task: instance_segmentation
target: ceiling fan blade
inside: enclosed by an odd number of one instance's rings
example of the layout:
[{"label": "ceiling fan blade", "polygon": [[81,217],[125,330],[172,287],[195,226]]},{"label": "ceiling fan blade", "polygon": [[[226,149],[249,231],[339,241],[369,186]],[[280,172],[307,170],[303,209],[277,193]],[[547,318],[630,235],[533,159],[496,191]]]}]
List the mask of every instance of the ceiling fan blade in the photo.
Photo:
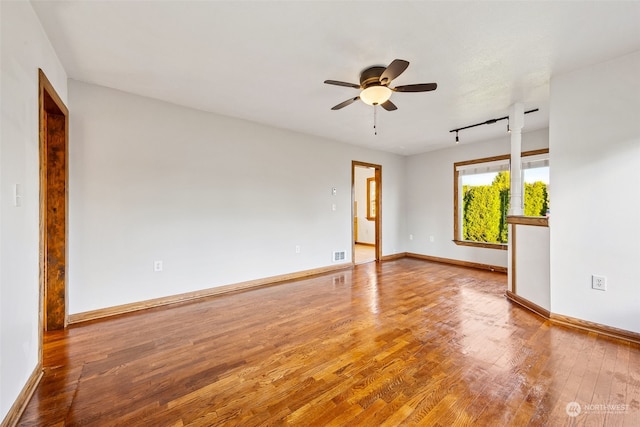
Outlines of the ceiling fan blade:
[{"label": "ceiling fan blade", "polygon": [[357,89],[361,89],[360,85],[346,82],[331,80],[325,80],[324,83],[333,85],[349,87]]},{"label": "ceiling fan blade", "polygon": [[381,107],[388,111],[392,111],[397,110],[397,106],[389,100],[387,100],[387,101],[381,104]]},{"label": "ceiling fan blade", "polygon": [[331,110],[338,110],[343,108],[360,99],[360,97],[358,96],[353,98],[352,98],[345,101],[331,108]]},{"label": "ceiling fan blade", "polygon": [[381,75],[379,80],[381,84],[386,85],[390,83],[393,79],[397,78],[400,74],[404,72],[409,65],[409,62],[404,60],[399,59],[395,59],[385,70]]},{"label": "ceiling fan blade", "polygon": [[423,92],[432,91],[437,88],[437,83],[429,83],[427,84],[415,84],[398,86],[394,88],[390,88],[394,91],[399,92]]}]

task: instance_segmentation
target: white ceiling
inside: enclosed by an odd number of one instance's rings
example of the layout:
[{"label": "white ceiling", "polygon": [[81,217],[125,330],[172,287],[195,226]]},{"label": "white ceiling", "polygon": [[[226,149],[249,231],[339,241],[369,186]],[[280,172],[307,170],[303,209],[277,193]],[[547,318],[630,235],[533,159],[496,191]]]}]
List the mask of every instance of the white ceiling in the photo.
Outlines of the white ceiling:
[{"label": "white ceiling", "polygon": [[[526,109],[540,108],[539,112],[526,115],[525,131],[549,126],[549,77],[640,50],[640,1],[565,1],[439,2],[429,1],[172,1],[31,1],[70,78],[109,87],[207,111],[400,154],[414,154],[453,145],[455,137],[448,130],[507,115],[510,104],[523,101]],[[388,65],[396,57],[412,63],[391,85],[438,82],[437,91],[424,93],[394,93],[391,99],[399,107],[396,112],[378,111],[378,136],[373,135],[373,107],[358,102],[336,112],[329,108],[359,93],[356,89],[322,84],[325,78],[357,83],[360,71],[372,65]],[[460,132],[461,144],[505,136],[505,121]]]}]

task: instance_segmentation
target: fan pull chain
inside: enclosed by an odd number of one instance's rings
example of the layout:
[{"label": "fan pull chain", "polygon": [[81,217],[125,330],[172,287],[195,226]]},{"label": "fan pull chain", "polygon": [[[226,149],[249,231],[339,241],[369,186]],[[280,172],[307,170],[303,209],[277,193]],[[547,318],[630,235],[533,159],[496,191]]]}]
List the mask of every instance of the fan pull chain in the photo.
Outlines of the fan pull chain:
[{"label": "fan pull chain", "polygon": [[374,130],[374,135],[378,136],[377,135],[377,105],[378,104],[374,105],[374,122],[373,126]]}]

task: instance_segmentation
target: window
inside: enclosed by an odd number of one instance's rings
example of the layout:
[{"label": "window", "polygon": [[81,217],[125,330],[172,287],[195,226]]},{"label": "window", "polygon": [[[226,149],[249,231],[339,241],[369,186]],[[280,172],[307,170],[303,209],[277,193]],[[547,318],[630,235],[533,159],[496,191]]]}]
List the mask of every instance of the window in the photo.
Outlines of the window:
[{"label": "window", "polygon": [[543,217],[548,217],[550,212],[548,191],[549,187],[549,160],[548,153],[528,156],[522,160],[522,167],[524,191],[523,190],[524,212],[524,216]]},{"label": "window", "polygon": [[372,178],[367,178],[367,214],[366,218],[369,220],[375,220],[376,214],[376,182],[375,177],[370,177]]},{"label": "window", "polygon": [[[454,242],[463,245],[505,249],[508,237],[507,215],[509,210],[510,196],[510,155],[454,163],[454,169]],[[522,172],[524,212],[525,216],[547,216],[549,211],[548,191],[549,175],[548,149],[522,153]]]}]

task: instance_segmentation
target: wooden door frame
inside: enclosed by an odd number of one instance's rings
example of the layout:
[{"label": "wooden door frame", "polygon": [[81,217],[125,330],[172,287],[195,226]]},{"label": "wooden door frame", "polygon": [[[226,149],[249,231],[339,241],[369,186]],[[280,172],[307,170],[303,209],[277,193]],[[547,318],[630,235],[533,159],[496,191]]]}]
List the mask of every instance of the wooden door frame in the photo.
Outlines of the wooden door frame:
[{"label": "wooden door frame", "polygon": [[356,167],[374,168],[374,175],[376,183],[376,212],[374,228],[375,234],[375,261],[378,262],[382,259],[381,238],[382,231],[381,227],[382,207],[382,165],[352,160],[352,173],[351,194],[352,192],[351,209],[352,213],[351,220],[351,234],[350,239],[352,243],[352,263],[355,263],[355,242],[353,224],[353,220],[356,213],[354,212],[355,190],[355,173]]},{"label": "wooden door frame", "polygon": [[[40,245],[39,250],[40,274],[39,278],[40,288],[39,318],[40,340],[40,357],[42,361],[43,335],[45,331],[62,329],[66,328],[68,315],[67,298],[68,221],[68,141],[69,129],[68,110],[43,71],[39,68],[39,140],[40,194],[39,208],[40,214]],[[53,250],[56,251],[56,270],[61,277],[53,283],[49,278],[54,273],[50,267]],[[59,150],[54,160],[49,158],[51,150]],[[53,222],[55,217],[59,219],[63,215],[65,220]],[[56,248],[52,249],[55,243]]]}]

